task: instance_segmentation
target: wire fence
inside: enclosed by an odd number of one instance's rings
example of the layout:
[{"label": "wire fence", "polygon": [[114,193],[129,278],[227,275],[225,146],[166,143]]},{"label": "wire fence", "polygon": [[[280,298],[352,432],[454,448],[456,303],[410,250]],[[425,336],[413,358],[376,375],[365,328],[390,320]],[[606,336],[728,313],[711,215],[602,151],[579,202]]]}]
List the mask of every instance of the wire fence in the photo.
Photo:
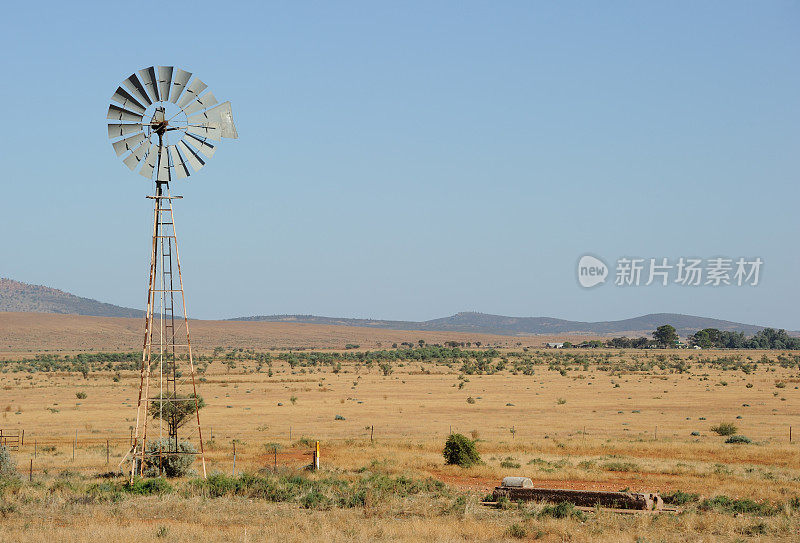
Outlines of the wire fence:
[{"label": "wire fence", "polygon": [[[226,435],[217,440],[211,427],[203,432],[211,438],[203,443],[208,472],[239,473],[244,470],[271,469],[301,469],[314,463],[315,442],[319,440],[323,442],[323,457],[325,447],[331,445],[364,445],[379,440],[405,446],[412,446],[428,441],[443,442],[449,433],[458,432],[483,442],[511,446],[543,445],[548,439],[557,444],[568,441],[579,453],[581,444],[585,444],[588,450],[596,445],[613,439],[649,443],[685,443],[686,435],[676,439],[674,429],[654,426],[649,430],[640,430],[632,432],[596,430],[589,425],[574,430],[547,433],[538,428],[517,427],[465,428],[458,425],[447,425],[440,431],[409,434],[398,433],[392,428],[383,429],[370,425],[347,436],[327,436],[317,428],[288,426],[284,434],[269,441],[263,436],[248,434],[246,440]],[[19,470],[32,479],[37,476],[70,472],[94,475],[119,473],[128,469],[125,461],[133,442],[133,434],[86,434],[76,430],[67,434],[36,434],[20,429],[0,429],[0,442],[12,452]],[[747,434],[752,440],[777,444],[798,444],[790,426],[768,428],[762,432]],[[702,438],[711,437],[707,431]]]}]

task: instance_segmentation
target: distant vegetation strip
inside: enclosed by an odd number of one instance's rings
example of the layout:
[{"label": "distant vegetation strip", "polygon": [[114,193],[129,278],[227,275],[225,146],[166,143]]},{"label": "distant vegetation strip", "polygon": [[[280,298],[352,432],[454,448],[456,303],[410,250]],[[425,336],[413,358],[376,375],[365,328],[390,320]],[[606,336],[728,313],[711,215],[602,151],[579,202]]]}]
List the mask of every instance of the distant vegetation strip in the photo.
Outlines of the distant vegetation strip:
[{"label": "distant vegetation strip", "polygon": [[[350,350],[342,352],[322,351],[294,351],[277,353],[259,352],[249,349],[225,349],[218,347],[213,354],[194,357],[197,373],[203,376],[212,362],[224,363],[228,371],[238,370],[243,373],[260,373],[266,371],[271,378],[275,361],[285,363],[293,370],[305,373],[307,368],[330,367],[336,373],[375,367],[387,376],[399,368],[420,362],[419,371],[430,372],[422,364],[446,367],[449,371],[463,376],[477,374],[493,374],[505,371],[515,374],[532,375],[539,369],[558,372],[565,376],[571,371],[587,371],[590,365],[596,366],[598,370],[619,373],[661,371],[684,373],[694,366],[707,366],[725,370],[734,370],[749,374],[757,370],[759,364],[800,369],[800,355],[783,352],[772,354],[765,352],[758,358],[733,351],[729,354],[712,356],[698,354],[681,355],[675,350],[644,350],[635,352],[632,356],[623,352],[575,350],[531,350],[525,347],[520,351],[503,352],[493,348],[474,349],[457,346],[428,345],[421,341],[419,345],[367,351]],[[142,352],[66,355],[44,354],[28,359],[0,362],[0,372],[68,372],[81,373],[86,379],[90,373],[105,372],[135,371],[140,368]],[[343,368],[342,363],[351,365],[350,370]]]}]

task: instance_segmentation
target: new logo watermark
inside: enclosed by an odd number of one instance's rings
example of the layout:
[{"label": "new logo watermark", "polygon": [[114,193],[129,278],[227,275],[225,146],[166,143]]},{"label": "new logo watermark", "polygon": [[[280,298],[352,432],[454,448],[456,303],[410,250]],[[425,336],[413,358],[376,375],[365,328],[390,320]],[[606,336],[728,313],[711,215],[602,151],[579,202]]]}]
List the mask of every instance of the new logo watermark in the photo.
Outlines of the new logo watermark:
[{"label": "new logo watermark", "polygon": [[584,255],[579,259],[578,266],[578,280],[581,286],[586,288],[590,288],[603,283],[608,275],[608,268],[604,262],[598,258],[591,255]]},{"label": "new logo watermark", "polygon": [[[737,258],[716,257],[707,259],[690,257],[682,257],[671,260],[665,257],[653,258],[633,258],[624,257],[617,259],[614,274],[614,285],[622,287],[637,286],[667,286],[671,285],[686,286],[709,286],[713,287],[736,286],[758,286],[763,262],[760,257],[750,258],[741,257]],[[600,259],[592,255],[583,255],[578,262],[577,274],[579,284],[586,289],[604,283],[609,273],[609,267]]]}]

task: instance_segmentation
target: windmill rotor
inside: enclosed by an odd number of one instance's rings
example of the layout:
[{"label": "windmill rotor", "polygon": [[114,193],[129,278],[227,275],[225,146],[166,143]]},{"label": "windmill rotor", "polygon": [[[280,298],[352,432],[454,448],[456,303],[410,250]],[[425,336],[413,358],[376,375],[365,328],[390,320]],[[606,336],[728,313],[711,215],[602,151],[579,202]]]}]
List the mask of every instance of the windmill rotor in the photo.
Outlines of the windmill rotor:
[{"label": "windmill rotor", "polygon": [[123,81],[112,95],[107,115],[109,139],[115,152],[129,169],[159,184],[188,177],[200,170],[213,155],[216,149],[214,142],[238,138],[230,102],[220,103],[205,83],[190,72],[173,66],[150,66],[133,73]]}]

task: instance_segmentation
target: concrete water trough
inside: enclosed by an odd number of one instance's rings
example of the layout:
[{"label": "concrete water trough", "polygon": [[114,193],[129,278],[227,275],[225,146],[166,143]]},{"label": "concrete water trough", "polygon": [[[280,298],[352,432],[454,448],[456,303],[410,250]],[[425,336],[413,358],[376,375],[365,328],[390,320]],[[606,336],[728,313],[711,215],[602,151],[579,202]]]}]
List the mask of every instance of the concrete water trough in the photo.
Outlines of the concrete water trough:
[{"label": "concrete water trough", "polygon": [[504,497],[512,501],[544,501],[558,503],[567,502],[579,507],[594,507],[598,505],[605,508],[647,511],[658,511],[663,509],[663,501],[657,493],[642,493],[560,489],[536,488],[530,479],[525,477],[505,477],[500,486],[495,488],[492,495],[495,502]]}]

